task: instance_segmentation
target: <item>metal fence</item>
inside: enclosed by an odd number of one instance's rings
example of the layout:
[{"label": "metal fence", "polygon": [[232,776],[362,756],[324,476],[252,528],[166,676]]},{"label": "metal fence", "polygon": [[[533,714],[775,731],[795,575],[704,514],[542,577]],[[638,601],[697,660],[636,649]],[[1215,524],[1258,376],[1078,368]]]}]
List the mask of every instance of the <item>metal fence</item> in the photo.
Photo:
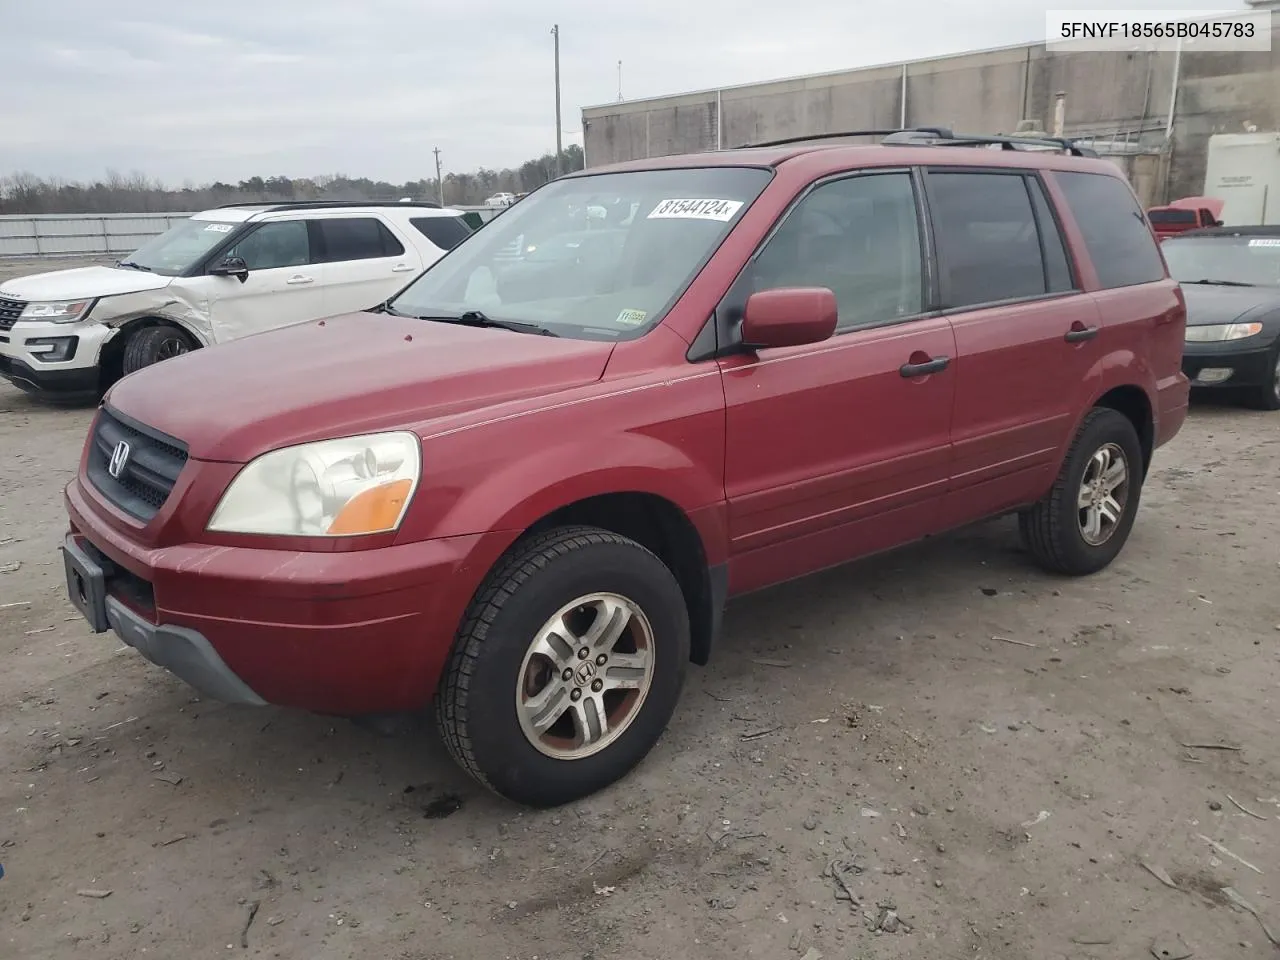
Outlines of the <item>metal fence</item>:
[{"label": "metal fence", "polygon": [[191,213],[134,213],[91,215],[0,215],[0,257],[32,257],[85,256],[130,253],[148,239],[164,232],[173,225],[189,217]]}]

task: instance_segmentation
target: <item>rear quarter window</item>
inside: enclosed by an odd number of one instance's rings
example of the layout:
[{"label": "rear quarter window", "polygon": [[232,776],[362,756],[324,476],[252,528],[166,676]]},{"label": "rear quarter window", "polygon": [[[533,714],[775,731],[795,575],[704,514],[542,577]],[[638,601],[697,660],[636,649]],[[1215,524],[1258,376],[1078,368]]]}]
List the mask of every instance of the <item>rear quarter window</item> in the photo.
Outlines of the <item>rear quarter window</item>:
[{"label": "rear quarter window", "polygon": [[1156,241],[1132,192],[1124,181],[1110,175],[1054,171],[1053,176],[1065,195],[1068,207],[1082,234],[1087,252],[1104,290],[1160,281],[1166,275]]},{"label": "rear quarter window", "polygon": [[444,250],[450,250],[472,233],[471,227],[460,217],[446,216],[412,218],[409,223],[433,244]]}]

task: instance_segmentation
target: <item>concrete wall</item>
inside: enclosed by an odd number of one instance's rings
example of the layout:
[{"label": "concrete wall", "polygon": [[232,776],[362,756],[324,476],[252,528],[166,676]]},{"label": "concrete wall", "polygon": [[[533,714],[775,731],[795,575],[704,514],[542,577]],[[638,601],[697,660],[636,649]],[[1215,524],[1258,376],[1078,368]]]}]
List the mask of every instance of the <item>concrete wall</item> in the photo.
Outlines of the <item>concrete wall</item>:
[{"label": "concrete wall", "polygon": [[[1066,92],[1066,131],[1068,135],[1115,137],[1163,149],[1177,57],[1173,52],[1050,53],[1040,44],[819,75],[583,109],[587,165],[592,167],[624,160],[727,148],[758,140],[862,128],[897,127],[903,118],[903,78],[905,69],[905,125],[944,125],[963,132],[1012,133],[1022,119],[1033,119],[1045,130],[1052,125],[1054,93]],[[1150,202],[1201,192],[1208,135],[1219,132],[1243,132],[1249,123],[1261,130],[1280,130],[1280,26],[1273,30],[1273,52],[1221,53],[1183,52],[1180,58],[1170,157],[1159,164],[1166,182],[1156,183]]]}]

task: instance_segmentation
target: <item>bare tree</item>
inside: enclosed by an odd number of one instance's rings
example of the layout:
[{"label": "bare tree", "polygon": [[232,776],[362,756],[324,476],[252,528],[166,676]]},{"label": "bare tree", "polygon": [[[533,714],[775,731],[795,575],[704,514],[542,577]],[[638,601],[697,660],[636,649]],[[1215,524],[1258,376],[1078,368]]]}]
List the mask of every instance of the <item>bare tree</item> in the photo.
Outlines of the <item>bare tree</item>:
[{"label": "bare tree", "polygon": [[[328,174],[307,178],[255,176],[234,184],[219,182],[197,186],[189,180],[173,189],[137,170],[126,175],[109,169],[102,179],[87,184],[54,178],[42,178],[25,170],[0,178],[0,214],[55,214],[141,212],[189,212],[234,202],[303,199],[360,200],[390,200],[405,197],[421,200],[435,200],[438,194],[435,177],[397,184],[341,174]],[[444,180],[445,203],[464,205],[478,204],[494,192],[528,192],[555,178],[556,157],[550,153],[513,168],[446,174]],[[563,150],[561,167],[567,171],[581,170],[584,164],[582,148],[572,144]]]}]

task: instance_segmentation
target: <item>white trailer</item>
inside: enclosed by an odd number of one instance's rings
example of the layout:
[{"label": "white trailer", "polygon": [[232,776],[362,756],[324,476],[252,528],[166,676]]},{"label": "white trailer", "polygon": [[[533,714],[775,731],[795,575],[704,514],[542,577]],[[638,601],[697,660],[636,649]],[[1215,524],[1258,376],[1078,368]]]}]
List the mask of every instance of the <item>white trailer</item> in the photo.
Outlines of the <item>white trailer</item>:
[{"label": "white trailer", "polygon": [[1210,137],[1203,195],[1221,199],[1224,203],[1221,220],[1228,226],[1280,224],[1280,132],[1259,133],[1217,134]]}]

